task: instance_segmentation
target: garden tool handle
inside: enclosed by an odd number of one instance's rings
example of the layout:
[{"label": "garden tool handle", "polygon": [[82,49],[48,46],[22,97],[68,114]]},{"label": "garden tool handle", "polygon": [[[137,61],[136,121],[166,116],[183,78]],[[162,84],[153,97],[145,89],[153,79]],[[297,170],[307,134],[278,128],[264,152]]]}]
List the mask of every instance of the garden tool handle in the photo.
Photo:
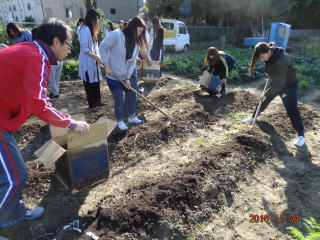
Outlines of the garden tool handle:
[{"label": "garden tool handle", "polygon": [[130,88],[129,89],[138,95],[145,100],[151,105],[155,108],[160,112],[171,120],[173,120],[171,116],[170,116],[161,109],[158,107],[147,98],[137,91],[138,90],[133,89],[130,85]]},{"label": "garden tool handle", "polygon": [[[170,122],[171,121],[174,119],[166,113],[161,109],[158,107],[147,98],[137,91],[138,90],[133,89],[130,85],[129,90],[131,90],[132,91],[145,100],[156,109],[168,118],[169,118]],[[115,76],[117,80],[118,81],[124,85],[123,81],[122,81],[118,78]]]},{"label": "garden tool handle", "polygon": [[264,87],[264,89],[260,100],[256,111],[255,114],[252,124],[252,126],[254,125],[260,112],[261,107],[263,100],[264,95],[268,84],[269,82],[269,78]]}]

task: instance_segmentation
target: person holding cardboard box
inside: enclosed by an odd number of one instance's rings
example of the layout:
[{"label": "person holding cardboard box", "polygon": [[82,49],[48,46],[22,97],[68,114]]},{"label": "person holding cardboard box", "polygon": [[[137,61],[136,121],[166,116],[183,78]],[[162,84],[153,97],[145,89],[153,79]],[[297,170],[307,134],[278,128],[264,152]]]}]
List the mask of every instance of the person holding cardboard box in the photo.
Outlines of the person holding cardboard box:
[{"label": "person holding cardboard box", "polygon": [[70,53],[72,38],[72,31],[70,27],[63,22],[55,19],[52,19],[47,22],[42,24],[39,28],[34,42],[22,43],[9,47],[0,50],[0,64],[1,68],[0,81],[1,88],[0,89],[0,227],[10,227],[21,221],[30,220],[40,217],[44,212],[43,207],[35,207],[29,208],[25,207],[21,199],[22,194],[27,176],[27,170],[19,149],[16,143],[13,135],[28,118],[31,114],[35,115],[44,121],[55,126],[65,128],[69,128],[84,134],[89,130],[89,125],[85,122],[76,121],[53,108],[46,96],[47,85],[50,72],[50,64],[57,64],[57,61],[62,61]]},{"label": "person holding cardboard box", "polygon": [[146,42],[145,35],[146,27],[143,21],[140,17],[135,17],[130,20],[126,28],[117,30],[110,32],[106,38],[102,42],[99,49],[102,60],[105,67],[106,77],[107,83],[112,93],[115,103],[114,109],[115,113],[115,117],[118,123],[119,130],[127,130],[128,128],[124,121],[123,111],[124,95],[125,95],[128,106],[129,117],[128,122],[132,124],[140,124],[144,122],[136,117],[136,105],[137,97],[135,93],[129,89],[131,87],[138,91],[137,81],[133,73],[140,48],[140,46],[146,46]]},{"label": "person holding cardboard box", "polygon": [[220,51],[215,47],[209,47],[206,56],[204,60],[204,64],[208,66],[208,68],[202,76],[200,82],[200,86],[202,90],[207,92],[211,95],[214,95],[218,93],[218,87],[221,86],[220,94],[225,94],[226,90],[226,82],[228,77],[228,73],[232,71],[235,63],[235,59],[230,55],[222,51]]}]

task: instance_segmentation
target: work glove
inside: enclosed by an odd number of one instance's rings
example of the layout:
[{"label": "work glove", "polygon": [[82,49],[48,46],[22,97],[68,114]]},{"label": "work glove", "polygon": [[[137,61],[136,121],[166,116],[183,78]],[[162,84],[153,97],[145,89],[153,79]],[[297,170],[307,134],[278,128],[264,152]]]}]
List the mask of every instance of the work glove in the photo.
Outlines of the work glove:
[{"label": "work glove", "polygon": [[80,132],[81,136],[82,135],[86,134],[89,130],[90,129],[90,125],[86,122],[82,121],[77,121],[75,122],[75,126],[74,130],[78,132]]}]

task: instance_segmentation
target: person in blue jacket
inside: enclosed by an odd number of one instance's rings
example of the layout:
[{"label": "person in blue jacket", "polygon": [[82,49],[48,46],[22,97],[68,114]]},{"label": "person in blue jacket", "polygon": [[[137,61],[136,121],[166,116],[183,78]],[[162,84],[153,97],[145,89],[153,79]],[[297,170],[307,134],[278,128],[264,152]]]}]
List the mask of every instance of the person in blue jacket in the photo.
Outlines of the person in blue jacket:
[{"label": "person in blue jacket", "polygon": [[234,68],[235,60],[232,56],[222,51],[220,51],[215,47],[209,47],[204,62],[208,67],[207,71],[213,75],[212,79],[208,86],[206,86],[200,85],[201,89],[207,92],[212,95],[219,93],[217,89],[220,85],[221,87],[220,94],[225,94],[226,90],[226,81],[228,77],[228,73]]}]

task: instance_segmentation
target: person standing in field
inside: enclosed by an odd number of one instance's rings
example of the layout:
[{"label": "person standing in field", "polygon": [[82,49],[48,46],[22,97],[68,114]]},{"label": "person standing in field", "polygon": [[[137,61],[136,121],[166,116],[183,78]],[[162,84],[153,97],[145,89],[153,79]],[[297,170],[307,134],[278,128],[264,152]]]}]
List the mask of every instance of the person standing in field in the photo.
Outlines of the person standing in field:
[{"label": "person standing in field", "polygon": [[80,28],[83,26],[84,22],[84,18],[79,18],[79,20],[78,20],[76,28],[79,42],[80,42]]},{"label": "person standing in field", "polygon": [[97,37],[99,30],[99,26],[98,22],[101,15],[94,9],[89,9],[86,15],[84,25],[80,29],[80,43],[79,66],[79,75],[83,82],[88,102],[89,108],[93,108],[103,106],[101,102],[99,71],[99,66],[102,62],[99,54]]},{"label": "person standing in field", "polygon": [[104,37],[106,37],[107,36],[109,32],[116,30],[115,29],[113,26],[112,22],[108,22],[105,30],[104,31]]},{"label": "person standing in field", "polygon": [[154,17],[152,20],[153,28],[153,38],[152,47],[150,52],[150,56],[152,60],[163,62],[163,46],[164,34],[164,30],[158,17]]},{"label": "person standing in field", "polygon": [[140,17],[134,17],[123,30],[119,29],[109,33],[109,34],[102,42],[99,49],[105,69],[107,83],[112,93],[114,100],[114,106],[115,116],[120,130],[127,130],[128,128],[124,121],[123,104],[125,100],[128,104],[128,109],[129,117],[128,122],[132,124],[140,124],[144,122],[137,117],[136,116],[136,107],[137,97],[135,93],[129,89],[132,88],[138,91],[137,81],[135,75],[133,74],[136,62],[139,52],[141,46],[146,46],[146,42],[145,35],[146,27],[143,21]]},{"label": "person standing in field", "polygon": [[[298,136],[294,143],[298,147],[305,145],[304,128],[303,120],[300,114],[297,103],[298,99],[298,83],[297,70],[292,60],[283,49],[275,46],[274,42],[269,43],[261,42],[255,46],[249,70],[249,75],[252,75],[257,60],[259,59],[265,62],[265,69],[268,75],[268,80],[266,88],[263,95],[260,100],[262,102],[260,110],[257,114],[257,116],[267,108],[267,107],[274,98],[279,95],[283,103],[291,122],[292,126],[296,131]],[[252,115],[252,116],[242,121],[245,123],[252,123],[259,105],[258,103]]]}]

